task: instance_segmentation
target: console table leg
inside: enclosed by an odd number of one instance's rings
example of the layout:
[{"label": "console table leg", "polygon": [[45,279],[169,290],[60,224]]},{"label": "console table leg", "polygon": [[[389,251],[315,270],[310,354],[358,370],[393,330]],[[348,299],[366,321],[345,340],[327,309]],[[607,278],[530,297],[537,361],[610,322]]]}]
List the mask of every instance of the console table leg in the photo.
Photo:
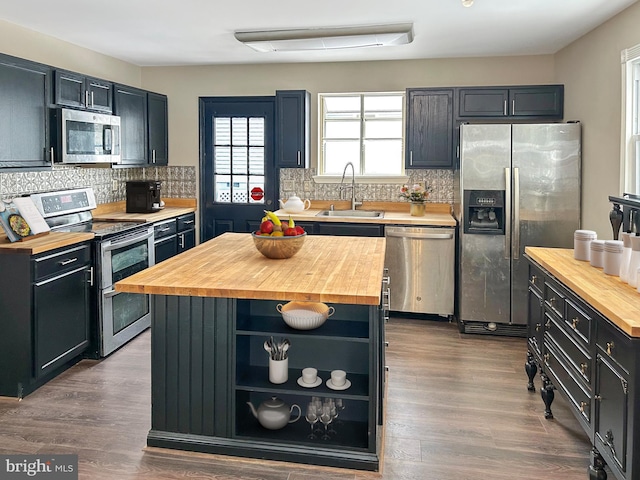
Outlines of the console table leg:
[{"label": "console table leg", "polygon": [[592,448],[592,463],[588,469],[589,476],[589,480],[607,480],[607,474],[604,468],[606,464],[603,458],[599,453],[596,448]]},{"label": "console table leg", "polygon": [[544,373],[541,373],[542,386],[540,391],[542,399],[545,405],[544,415],[546,419],[552,419],[553,415],[551,409],[551,405],[554,399],[554,388],[549,379]]},{"label": "console table leg", "polygon": [[533,381],[535,376],[537,372],[537,366],[534,361],[533,356],[530,352],[527,352],[527,360],[525,364],[525,370],[529,380],[527,385],[527,389],[533,392],[536,390]]}]

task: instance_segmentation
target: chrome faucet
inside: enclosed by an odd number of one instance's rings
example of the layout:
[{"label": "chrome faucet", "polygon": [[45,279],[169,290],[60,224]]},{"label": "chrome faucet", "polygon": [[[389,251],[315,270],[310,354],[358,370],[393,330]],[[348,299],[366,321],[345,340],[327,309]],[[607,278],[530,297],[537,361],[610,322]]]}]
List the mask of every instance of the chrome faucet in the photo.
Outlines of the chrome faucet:
[{"label": "chrome faucet", "polygon": [[355,170],[354,166],[352,162],[347,162],[343,171],[343,172],[340,184],[340,196],[342,200],[342,192],[344,188],[343,184],[346,172],[348,166],[351,166],[352,172],[351,193],[351,210],[355,210],[357,206],[361,206],[362,202],[356,201],[355,194]]}]

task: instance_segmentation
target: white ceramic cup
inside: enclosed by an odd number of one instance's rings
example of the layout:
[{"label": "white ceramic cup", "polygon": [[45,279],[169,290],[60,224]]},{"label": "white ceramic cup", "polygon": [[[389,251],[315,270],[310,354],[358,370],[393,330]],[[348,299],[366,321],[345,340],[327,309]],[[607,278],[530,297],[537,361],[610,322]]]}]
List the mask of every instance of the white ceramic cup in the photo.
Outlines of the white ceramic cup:
[{"label": "white ceramic cup", "polygon": [[345,384],[346,380],[346,372],[343,370],[333,370],[331,373],[331,382],[334,386],[339,387],[343,386]]},{"label": "white ceramic cup", "polygon": [[317,380],[317,368],[308,367],[303,369],[302,370],[302,379],[304,383],[308,384],[312,384],[316,382]]},{"label": "white ceramic cup", "polygon": [[270,358],[269,361],[269,382],[276,384],[281,384],[287,382],[288,378],[288,358],[283,360],[274,360]]}]

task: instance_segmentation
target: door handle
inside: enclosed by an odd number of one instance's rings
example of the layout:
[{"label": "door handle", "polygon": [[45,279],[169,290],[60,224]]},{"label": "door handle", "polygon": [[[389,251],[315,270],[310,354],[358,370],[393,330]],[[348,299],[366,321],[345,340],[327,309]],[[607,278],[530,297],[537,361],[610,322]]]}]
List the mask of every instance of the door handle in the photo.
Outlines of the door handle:
[{"label": "door handle", "polygon": [[512,236],[513,234],[513,258],[518,260],[520,251],[520,230],[519,209],[520,211],[519,202],[519,168],[515,167],[513,170],[513,217],[514,219]]},{"label": "door handle", "polygon": [[510,258],[511,250],[511,229],[512,227],[510,219],[511,219],[511,170],[508,166],[505,170],[505,202],[506,206],[505,219],[505,235],[504,256],[505,260]]}]

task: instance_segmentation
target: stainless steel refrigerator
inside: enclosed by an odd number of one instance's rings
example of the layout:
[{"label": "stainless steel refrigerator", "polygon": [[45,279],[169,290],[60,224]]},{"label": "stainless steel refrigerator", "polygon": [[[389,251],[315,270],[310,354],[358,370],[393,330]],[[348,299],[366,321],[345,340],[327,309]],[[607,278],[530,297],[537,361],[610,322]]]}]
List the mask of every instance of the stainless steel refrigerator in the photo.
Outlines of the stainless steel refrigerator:
[{"label": "stainless steel refrigerator", "polygon": [[458,266],[458,321],[462,331],[469,333],[490,333],[525,336],[528,306],[528,266],[523,256],[525,246],[537,246],[573,248],[573,232],[580,227],[581,169],[581,127],[579,123],[555,123],[547,124],[461,124],[460,163],[454,179],[454,210],[459,221]]}]

